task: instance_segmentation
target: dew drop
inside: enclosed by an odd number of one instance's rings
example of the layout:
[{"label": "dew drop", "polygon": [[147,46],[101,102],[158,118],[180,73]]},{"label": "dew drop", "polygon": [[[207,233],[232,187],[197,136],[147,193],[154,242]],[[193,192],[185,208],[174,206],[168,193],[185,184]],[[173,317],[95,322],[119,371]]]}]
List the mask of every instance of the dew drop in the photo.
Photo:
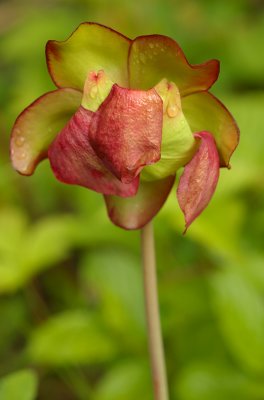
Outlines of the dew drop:
[{"label": "dew drop", "polygon": [[166,109],[167,115],[171,118],[172,118],[176,116],[178,112],[178,107],[175,105],[168,105],[167,110]]},{"label": "dew drop", "polygon": [[144,53],[140,53],[139,56],[140,60],[144,65],[146,62],[146,57]]},{"label": "dew drop", "polygon": [[17,138],[16,136],[15,142],[16,146],[21,147],[22,147],[25,141],[25,138],[22,136],[18,136]]},{"label": "dew drop", "polygon": [[93,86],[90,91],[90,96],[93,100],[95,98],[98,92],[98,90],[97,86]]},{"label": "dew drop", "polygon": [[152,50],[154,48],[154,44],[153,43],[149,43],[149,46]]},{"label": "dew drop", "polygon": [[17,158],[21,160],[22,160],[26,158],[26,153],[24,152],[20,152],[17,154]]}]

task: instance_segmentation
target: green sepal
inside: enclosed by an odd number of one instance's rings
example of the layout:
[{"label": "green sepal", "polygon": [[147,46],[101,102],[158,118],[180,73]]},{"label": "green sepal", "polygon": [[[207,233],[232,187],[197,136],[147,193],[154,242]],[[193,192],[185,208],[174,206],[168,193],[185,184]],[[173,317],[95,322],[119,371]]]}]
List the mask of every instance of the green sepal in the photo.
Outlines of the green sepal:
[{"label": "green sepal", "polygon": [[105,73],[103,70],[97,72],[93,71],[89,73],[85,82],[82,101],[82,106],[86,109],[91,111],[96,112],[100,106],[109,94],[114,83],[111,80]]},{"label": "green sepal", "polygon": [[152,181],[150,180],[162,179],[170,175],[174,175],[179,168],[182,167],[189,162],[196,150],[196,142],[188,123],[182,111],[180,94],[176,85],[172,82],[168,82],[168,79],[163,79],[159,84],[155,86],[155,89],[162,99],[163,101],[163,124],[161,150],[161,158],[157,163],[145,167],[141,173],[141,179]]}]

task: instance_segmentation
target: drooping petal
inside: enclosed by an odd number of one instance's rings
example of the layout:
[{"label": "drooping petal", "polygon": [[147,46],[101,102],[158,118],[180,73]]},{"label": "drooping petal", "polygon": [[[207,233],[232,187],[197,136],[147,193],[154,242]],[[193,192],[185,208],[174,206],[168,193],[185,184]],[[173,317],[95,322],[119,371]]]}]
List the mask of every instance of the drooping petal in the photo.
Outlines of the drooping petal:
[{"label": "drooping petal", "polygon": [[193,132],[204,130],[211,132],[214,136],[218,149],[220,157],[220,165],[223,167],[229,167],[229,161],[231,156],[238,144],[239,140],[239,129],[234,119],[230,113],[220,101],[210,93],[206,92],[201,92],[182,98],[182,105],[183,111]]},{"label": "drooping petal", "polygon": [[162,132],[163,107],[161,98],[153,88],[147,91],[140,91],[127,89],[114,85],[109,95],[94,115],[91,123],[90,134],[91,144],[95,152],[105,165],[117,178],[126,183],[131,182],[138,174],[144,166],[151,164],[159,160]]},{"label": "drooping petal", "polygon": [[47,151],[50,144],[54,139],[57,134],[68,121],[80,105],[82,97],[82,93],[76,90],[64,88],[47,93],[39,98],[24,110],[18,117],[12,130],[10,148],[13,167],[20,173],[24,175],[30,175],[34,172],[35,168],[40,161],[47,156]]},{"label": "drooping petal", "polygon": [[160,180],[150,182],[142,181],[141,180],[137,194],[133,197],[126,198],[126,199],[115,196],[105,196],[105,199],[109,217],[114,224],[124,229],[131,230],[139,229],[145,226],[158,212],[166,201],[174,182],[175,178],[174,175]]},{"label": "drooping petal", "polygon": [[95,153],[89,142],[89,129],[93,113],[80,107],[72,118],[56,138],[49,149],[48,154],[52,169],[57,179],[65,183],[72,184],[77,184],[107,195],[132,196],[137,192],[139,181],[138,177],[133,180],[130,184],[125,184],[121,182],[107,170]]},{"label": "drooping petal", "polygon": [[128,84],[127,60],[130,43],[129,39],[114,30],[98,24],[85,22],[80,25],[66,41],[56,41],[52,40],[47,43],[46,50],[47,65],[51,76],[55,84],[59,87],[70,87],[82,90],[87,76],[88,72],[103,69],[112,81],[124,86]]},{"label": "drooping petal", "polygon": [[195,134],[195,138],[200,139],[200,145],[197,152],[192,159],[186,166],[180,179],[177,194],[179,205],[185,216],[186,230],[198,215],[205,209],[214,193],[219,177],[219,156],[213,136],[208,132],[204,131]]},{"label": "drooping petal", "polygon": [[211,60],[199,65],[190,65],[187,60],[182,50],[176,41],[168,37],[160,35],[150,35],[136,38],[131,45],[129,55],[129,73],[130,87],[140,89],[148,89],[152,87],[164,77],[170,81],[174,82],[180,90],[181,96],[210,88],[217,78],[219,73],[219,62],[216,60]]}]

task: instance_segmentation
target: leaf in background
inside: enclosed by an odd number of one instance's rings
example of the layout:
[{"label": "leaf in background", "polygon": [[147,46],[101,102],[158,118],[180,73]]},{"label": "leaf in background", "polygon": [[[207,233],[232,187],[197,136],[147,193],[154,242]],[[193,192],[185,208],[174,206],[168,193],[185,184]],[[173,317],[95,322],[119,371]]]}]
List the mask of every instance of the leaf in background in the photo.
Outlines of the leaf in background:
[{"label": "leaf in background", "polygon": [[96,389],[93,400],[133,400],[137,399],[152,400],[152,391],[149,367],[143,361],[138,360],[136,361],[130,361],[124,362],[112,367],[101,380]]},{"label": "leaf in background", "polygon": [[[92,288],[98,294],[101,304],[103,314],[107,322],[116,332],[127,333],[126,340],[137,342],[140,338],[144,337],[145,328],[144,305],[142,281],[140,266],[140,261],[131,253],[121,249],[117,250],[109,248],[103,248],[90,253],[83,260],[80,272],[80,280],[85,285]],[[133,329],[133,335],[129,334]]]},{"label": "leaf in background", "polygon": [[78,229],[73,217],[65,215],[57,216],[44,219],[32,226],[28,226],[24,215],[21,211],[14,209],[4,210],[0,214],[0,232],[5,233],[0,235],[0,293],[6,293],[14,291],[21,287],[36,274],[46,268],[50,267],[66,258],[75,242],[74,229]]},{"label": "leaf in background", "polygon": [[27,369],[16,372],[1,378],[0,383],[0,400],[32,400],[36,399],[37,391],[37,377],[34,371]]},{"label": "leaf in background", "polygon": [[95,315],[87,311],[79,310],[63,312],[51,318],[34,330],[28,346],[28,353],[31,360],[35,363],[53,366],[81,364],[90,364],[104,362],[112,358],[117,353],[117,347],[108,334],[99,322]]},{"label": "leaf in background", "polygon": [[230,351],[243,368],[251,373],[264,374],[264,304],[263,295],[258,292],[252,283],[247,281],[239,271],[239,267],[235,269],[229,266],[213,275],[211,279],[212,287],[212,300],[220,328]]},{"label": "leaf in background", "polygon": [[177,400],[232,400],[236,399],[243,400],[258,400],[263,398],[264,388],[263,382],[251,380],[240,372],[227,365],[219,365],[216,360],[215,364],[205,363],[190,364],[187,368],[184,369],[176,379],[175,390],[178,396]]}]

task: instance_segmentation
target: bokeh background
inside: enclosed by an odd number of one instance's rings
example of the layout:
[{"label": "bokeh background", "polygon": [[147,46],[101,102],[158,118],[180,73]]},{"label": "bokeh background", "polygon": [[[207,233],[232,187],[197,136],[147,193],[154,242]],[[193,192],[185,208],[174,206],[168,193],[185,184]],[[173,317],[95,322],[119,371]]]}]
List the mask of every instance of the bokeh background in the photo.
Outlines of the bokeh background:
[{"label": "bokeh background", "polygon": [[45,65],[44,46],[48,39],[64,40],[83,20],[100,22],[133,37],[144,34],[159,33],[173,37],[180,43],[191,63],[199,63],[211,58],[218,58],[221,62],[220,78],[212,90],[231,110],[241,129],[241,142],[232,160],[232,170],[222,170],[219,186],[213,200],[183,238],[182,233],[184,224],[174,190],[155,222],[161,314],[171,395],[171,400],[264,400],[264,149],[264,4],[262,0],[143,0],[139,1],[119,0],[1,0],[0,6],[0,330],[0,400],[117,400],[152,399],[144,313],[138,232],[125,232],[109,223],[101,196],[79,187],[64,186],[55,180],[47,162],[43,162],[31,178],[21,177],[11,169],[8,152],[10,130],[18,113],[38,96],[54,88]]}]

